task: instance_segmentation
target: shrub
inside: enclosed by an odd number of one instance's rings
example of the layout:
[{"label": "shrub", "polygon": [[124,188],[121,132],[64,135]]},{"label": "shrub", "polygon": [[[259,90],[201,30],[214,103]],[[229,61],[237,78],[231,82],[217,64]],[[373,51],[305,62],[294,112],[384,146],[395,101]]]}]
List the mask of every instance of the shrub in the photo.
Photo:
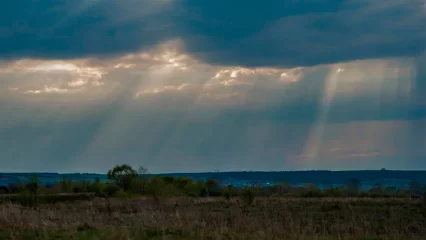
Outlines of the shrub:
[{"label": "shrub", "polygon": [[38,203],[38,201],[37,196],[33,194],[30,190],[25,190],[21,192],[20,191],[18,198],[18,203],[25,207],[36,207]]},{"label": "shrub", "polygon": [[196,183],[190,182],[185,186],[186,194],[190,196],[197,197],[204,197],[208,195],[208,193],[206,189],[205,184],[203,181],[199,180],[195,182]]},{"label": "shrub", "polygon": [[183,177],[176,179],[175,184],[176,182],[176,186],[180,189],[184,191],[186,190],[185,187],[190,183],[192,183],[192,179],[191,179],[187,177]]},{"label": "shrub", "polygon": [[102,183],[101,182],[99,178],[96,178],[94,182],[89,183],[88,187],[87,188],[88,192],[96,193],[97,194],[102,193],[105,187],[106,186]]},{"label": "shrub", "polygon": [[119,187],[113,183],[107,183],[105,188],[104,191],[104,192],[107,196],[108,197],[115,195],[120,189],[120,187]]},{"label": "shrub", "polygon": [[279,183],[273,188],[275,188],[274,191],[275,192],[279,194],[286,194],[292,191],[293,187],[289,184],[285,182],[281,182],[283,183]]},{"label": "shrub", "polygon": [[160,198],[163,194],[165,192],[163,192],[166,185],[161,177],[154,177],[150,179],[147,185],[147,189],[149,194],[152,195],[152,196],[157,203],[159,203]]},{"label": "shrub", "polygon": [[302,197],[320,197],[324,196],[324,195],[320,188],[317,186],[313,184],[310,184],[312,185],[305,186],[302,191],[301,194]]},{"label": "shrub", "polygon": [[118,189],[117,193],[116,191],[114,195],[114,196],[120,199],[127,199],[131,197],[131,195],[123,190],[124,189]]},{"label": "shrub", "polygon": [[222,194],[223,196],[226,200],[227,201],[229,202],[231,199],[231,194],[229,190],[227,189],[225,189]]},{"label": "shrub", "polygon": [[13,185],[12,188],[12,193],[20,193],[26,190],[26,185],[22,180],[18,183]]},{"label": "shrub", "polygon": [[93,184],[89,181],[83,180],[82,180],[75,182],[73,185],[73,192],[76,193],[81,193],[88,192],[91,184]]},{"label": "shrub", "polygon": [[170,184],[174,184],[176,179],[172,176],[163,176],[162,178],[164,182]]},{"label": "shrub", "polygon": [[349,196],[358,196],[360,194],[361,190],[361,184],[359,180],[357,179],[350,179],[346,184],[346,190]]},{"label": "shrub", "polygon": [[255,195],[252,189],[245,187],[242,192],[242,199],[244,203],[244,204],[248,206],[253,205],[255,199]]},{"label": "shrub", "polygon": [[228,185],[228,186],[222,189],[222,196],[228,201],[229,201],[233,198],[232,197],[236,195],[236,191],[234,186],[230,185]]},{"label": "shrub", "polygon": [[205,183],[206,188],[208,196],[220,196],[221,194],[220,187],[217,181],[218,180],[212,179],[207,179]]},{"label": "shrub", "polygon": [[325,196],[334,197],[340,197],[344,195],[342,191],[341,190],[341,189],[333,187],[329,187],[331,188],[328,188],[324,190],[324,194]]},{"label": "shrub", "polygon": [[64,179],[63,177],[59,183],[60,187],[60,191],[64,193],[69,193],[73,191],[73,183],[71,179],[68,179],[64,177]]}]

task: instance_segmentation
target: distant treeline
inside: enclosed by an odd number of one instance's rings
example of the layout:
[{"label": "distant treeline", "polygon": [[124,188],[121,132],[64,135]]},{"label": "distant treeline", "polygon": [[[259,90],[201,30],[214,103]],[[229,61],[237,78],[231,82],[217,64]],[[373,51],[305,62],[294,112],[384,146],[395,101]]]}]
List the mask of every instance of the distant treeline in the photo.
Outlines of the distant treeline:
[{"label": "distant treeline", "polygon": [[84,180],[74,181],[65,177],[55,184],[46,185],[40,184],[36,175],[31,176],[28,181],[15,184],[11,188],[11,193],[13,193],[26,201],[36,201],[42,196],[48,196],[62,194],[60,199],[73,196],[69,194],[91,194],[91,196],[114,197],[151,196],[157,201],[163,197],[183,196],[196,197],[222,197],[229,199],[242,196],[251,199],[255,196],[261,196],[268,197],[272,196],[291,197],[414,197],[422,197],[426,189],[426,185],[413,181],[408,189],[399,189],[395,187],[386,187],[382,185],[377,185],[369,190],[362,190],[361,184],[360,180],[354,178],[339,186],[332,186],[321,188],[314,184],[307,184],[303,186],[296,186],[283,182],[268,186],[253,184],[240,188],[230,185],[220,185],[216,179],[197,180],[184,176],[150,175],[146,169],[141,166],[137,171],[128,165],[119,165],[107,172],[108,181],[102,181],[98,177],[94,180]]},{"label": "distant treeline", "polygon": [[[426,184],[426,171],[409,171],[389,170],[383,169],[381,170],[357,171],[289,171],[263,172],[256,171],[248,172],[227,172],[183,173],[153,174],[149,176],[172,176],[176,178],[188,177],[194,180],[216,179],[220,185],[233,185],[236,187],[242,187],[248,185],[258,184],[263,185],[273,185],[286,182],[291,184],[300,186],[306,183],[314,183],[323,188],[332,185],[334,186],[346,184],[349,179],[358,179],[362,184],[363,189],[374,187],[378,182],[387,186],[395,186],[398,188],[408,188],[411,181]],[[104,183],[107,179],[107,174],[69,174],[47,173],[37,173],[40,183],[47,184],[54,184],[64,178],[75,181],[80,180],[88,180],[92,181],[97,177]],[[34,174],[30,173],[0,173],[0,185],[17,184],[17,178],[28,179]]]}]

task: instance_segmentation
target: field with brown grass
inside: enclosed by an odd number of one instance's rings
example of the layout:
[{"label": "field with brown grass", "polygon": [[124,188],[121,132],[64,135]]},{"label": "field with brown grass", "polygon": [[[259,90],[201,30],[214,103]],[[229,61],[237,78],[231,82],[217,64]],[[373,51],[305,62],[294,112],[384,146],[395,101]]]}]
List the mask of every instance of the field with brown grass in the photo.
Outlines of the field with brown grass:
[{"label": "field with brown grass", "polygon": [[26,207],[12,203],[1,203],[0,208],[0,239],[426,239],[426,210],[424,202],[420,199],[391,199],[335,198],[257,198],[251,206],[237,198],[228,201],[222,198],[195,198],[183,197],[163,199],[157,202],[150,198],[114,199],[95,198],[91,200],[42,204],[36,207]]}]

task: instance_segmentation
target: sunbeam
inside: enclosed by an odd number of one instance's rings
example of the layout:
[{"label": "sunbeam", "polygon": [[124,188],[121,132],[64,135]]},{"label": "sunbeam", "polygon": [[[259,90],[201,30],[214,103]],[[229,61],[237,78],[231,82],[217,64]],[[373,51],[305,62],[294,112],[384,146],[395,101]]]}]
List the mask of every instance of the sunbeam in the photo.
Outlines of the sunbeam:
[{"label": "sunbeam", "polygon": [[313,166],[315,161],[318,161],[318,154],[320,153],[323,137],[327,122],[327,118],[336,90],[340,75],[343,69],[337,66],[330,67],[329,73],[325,80],[324,88],[322,93],[322,97],[320,103],[320,112],[311,132],[304,151],[303,155],[305,159],[303,162],[304,166],[303,168]]}]

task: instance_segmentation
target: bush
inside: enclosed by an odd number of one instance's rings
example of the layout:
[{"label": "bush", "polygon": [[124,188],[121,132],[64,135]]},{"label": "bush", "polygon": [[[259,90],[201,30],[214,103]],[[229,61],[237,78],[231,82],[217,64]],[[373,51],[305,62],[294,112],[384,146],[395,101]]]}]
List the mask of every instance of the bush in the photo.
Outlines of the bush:
[{"label": "bush", "polygon": [[302,197],[323,197],[324,195],[320,188],[317,186],[313,184],[311,185],[305,186],[302,191],[301,194]]},{"label": "bush", "polygon": [[37,196],[33,194],[30,190],[24,190],[23,192],[19,193],[18,199],[18,203],[25,207],[33,207],[37,206],[38,202]]},{"label": "bush", "polygon": [[121,188],[116,185],[112,183],[107,183],[105,188],[104,191],[104,193],[108,196],[106,197],[114,196],[120,189]]},{"label": "bush", "polygon": [[252,189],[251,189],[247,187],[246,186],[243,190],[241,197],[242,195],[242,199],[244,203],[244,204],[248,206],[253,205],[255,199],[255,195]]},{"label": "bush", "polygon": [[176,179],[176,185],[177,187],[185,192],[186,189],[184,188],[190,183],[192,183],[192,179],[191,179],[187,177],[183,177]]},{"label": "bush", "polygon": [[87,192],[87,185],[85,181],[78,181],[73,184],[73,193],[82,193]]},{"label": "bush", "polygon": [[96,193],[97,194],[102,193],[105,187],[106,186],[102,183],[101,182],[99,178],[96,178],[94,182],[89,183],[88,187],[87,188],[88,192]]},{"label": "bush", "polygon": [[164,182],[170,184],[174,184],[176,179],[172,176],[164,176],[162,177]]},{"label": "bush", "polygon": [[361,190],[361,184],[359,180],[357,179],[350,179],[346,184],[346,190],[348,195],[351,196],[358,196],[360,194]]},{"label": "bush", "polygon": [[222,196],[228,201],[229,201],[233,198],[232,197],[236,195],[236,191],[234,187],[235,186],[230,185],[222,189]]},{"label": "bush", "polygon": [[64,179],[63,177],[59,183],[60,187],[60,191],[63,193],[69,193],[73,191],[73,184],[72,180],[68,179],[64,177]]},{"label": "bush", "polygon": [[18,193],[18,194],[25,191],[26,189],[26,185],[22,180],[18,183],[13,185],[12,188],[12,193]]},{"label": "bush", "polygon": [[208,195],[208,193],[204,182],[200,180],[199,180],[195,182],[196,183],[190,182],[185,186],[186,194],[193,197],[204,197]]},{"label": "bush", "polygon": [[341,190],[341,189],[333,187],[331,187],[324,190],[324,195],[330,197],[340,197],[344,195],[344,194]]},{"label": "bush", "polygon": [[160,177],[154,177],[150,179],[147,185],[147,189],[149,194],[152,195],[152,196],[157,203],[159,203],[160,198],[164,193],[165,186],[166,186],[162,178]]},{"label": "bush", "polygon": [[230,192],[225,190],[223,194],[224,198],[229,202],[231,200],[231,196]]},{"label": "bush", "polygon": [[221,194],[221,190],[219,185],[217,181],[218,180],[212,179],[207,179],[205,183],[206,188],[208,196],[220,196]]},{"label": "bush", "polygon": [[124,189],[120,189],[116,192],[115,192],[114,196],[120,199],[127,199],[131,197],[131,195],[123,190]]}]

